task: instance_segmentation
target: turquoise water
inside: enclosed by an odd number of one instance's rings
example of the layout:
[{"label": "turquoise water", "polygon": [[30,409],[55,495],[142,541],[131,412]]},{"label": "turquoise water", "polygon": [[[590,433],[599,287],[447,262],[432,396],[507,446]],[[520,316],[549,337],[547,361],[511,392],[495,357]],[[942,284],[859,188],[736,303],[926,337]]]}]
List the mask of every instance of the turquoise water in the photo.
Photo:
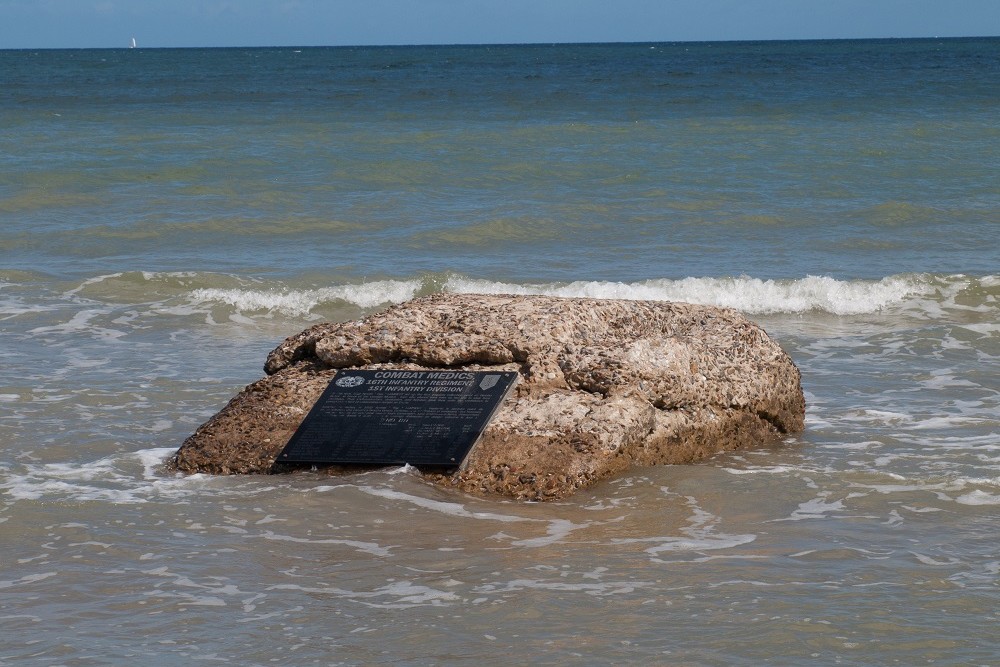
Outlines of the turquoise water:
[{"label": "turquoise water", "polygon": [[[1000,481],[1000,184],[1000,39],[461,47],[0,51],[0,618],[0,664],[186,664],[198,658],[245,664],[499,664],[995,664],[1000,647],[987,629],[997,624]],[[186,436],[261,372],[264,357],[280,340],[321,319],[350,319],[415,296],[443,290],[679,300],[736,307],[764,325],[803,370],[808,429],[787,441],[689,466],[641,469],[560,503],[525,506],[444,493],[405,468],[347,477],[173,477],[160,467]]]}]

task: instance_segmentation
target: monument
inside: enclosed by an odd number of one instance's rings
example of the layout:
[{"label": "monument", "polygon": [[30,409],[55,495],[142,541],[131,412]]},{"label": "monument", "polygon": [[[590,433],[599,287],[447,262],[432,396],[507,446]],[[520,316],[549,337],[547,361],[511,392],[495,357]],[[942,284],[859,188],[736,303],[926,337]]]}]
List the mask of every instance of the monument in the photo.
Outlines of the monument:
[{"label": "monument", "polygon": [[[319,323],[285,340],[267,356],[264,377],[250,384],[183,442],[170,465],[180,472],[217,474],[286,473],[314,461],[318,470],[332,475],[349,474],[361,468],[358,441],[377,456],[367,467],[411,463],[431,483],[467,493],[531,500],[559,499],[637,467],[700,461],[722,451],[751,447],[784,438],[803,429],[805,406],[798,368],[767,332],[735,311],[695,304],[514,295],[473,295],[440,293],[406,302],[354,321]],[[498,397],[506,391],[498,379],[494,406],[461,403],[455,398],[488,376],[517,377],[507,401]],[[454,430],[471,450],[466,454],[449,440]],[[359,464],[324,463],[333,454]],[[438,376],[440,392],[425,391]]]}]

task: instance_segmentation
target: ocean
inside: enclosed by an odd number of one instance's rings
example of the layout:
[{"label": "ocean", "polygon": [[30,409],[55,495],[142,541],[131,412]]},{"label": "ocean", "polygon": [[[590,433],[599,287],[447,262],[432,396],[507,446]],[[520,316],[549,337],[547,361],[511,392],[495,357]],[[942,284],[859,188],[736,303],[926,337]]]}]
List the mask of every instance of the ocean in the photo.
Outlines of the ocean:
[{"label": "ocean", "polygon": [[[195,661],[252,665],[660,664],[665,665],[1000,665],[1000,178],[1000,38],[983,39],[337,48],[0,50],[0,665],[188,665]],[[261,372],[266,352],[318,320],[351,320],[410,298],[442,291],[685,301],[734,307],[765,327],[800,367],[808,406],[805,432],[693,465],[635,469],[560,502],[530,504],[462,495],[431,486],[408,466],[352,475],[182,476],[163,468],[181,442]]]}]

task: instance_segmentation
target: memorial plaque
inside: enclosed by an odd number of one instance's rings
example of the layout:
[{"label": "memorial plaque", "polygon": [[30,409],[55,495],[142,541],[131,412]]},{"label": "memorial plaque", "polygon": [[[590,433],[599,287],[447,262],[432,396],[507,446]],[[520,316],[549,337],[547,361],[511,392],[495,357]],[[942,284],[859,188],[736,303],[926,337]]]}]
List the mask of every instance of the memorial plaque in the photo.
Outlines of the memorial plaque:
[{"label": "memorial plaque", "polygon": [[277,459],[281,463],[320,463],[460,467],[517,378],[517,372],[362,370],[340,370],[332,380]]}]

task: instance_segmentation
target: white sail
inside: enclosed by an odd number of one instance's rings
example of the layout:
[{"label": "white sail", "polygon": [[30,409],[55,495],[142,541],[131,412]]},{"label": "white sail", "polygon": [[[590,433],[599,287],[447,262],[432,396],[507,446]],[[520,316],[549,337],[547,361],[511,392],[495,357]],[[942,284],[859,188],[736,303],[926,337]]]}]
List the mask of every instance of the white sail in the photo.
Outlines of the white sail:
[{"label": "white sail", "polygon": [[130,48],[136,48],[136,41],[135,37],[132,37],[131,39]]}]

